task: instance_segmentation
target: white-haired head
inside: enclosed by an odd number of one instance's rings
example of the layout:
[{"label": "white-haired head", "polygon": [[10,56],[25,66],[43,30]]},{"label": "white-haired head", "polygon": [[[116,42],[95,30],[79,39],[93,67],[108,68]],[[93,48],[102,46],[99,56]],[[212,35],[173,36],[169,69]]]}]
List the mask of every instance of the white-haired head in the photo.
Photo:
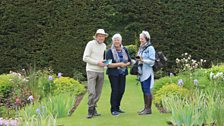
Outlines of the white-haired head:
[{"label": "white-haired head", "polygon": [[143,32],[139,35],[142,36],[140,35],[144,36],[147,41],[149,41],[151,39],[150,35],[148,31],[141,31]]},{"label": "white-haired head", "polygon": [[118,40],[122,41],[122,36],[118,33],[117,33],[113,35],[112,40],[113,41],[116,39],[120,39]]}]

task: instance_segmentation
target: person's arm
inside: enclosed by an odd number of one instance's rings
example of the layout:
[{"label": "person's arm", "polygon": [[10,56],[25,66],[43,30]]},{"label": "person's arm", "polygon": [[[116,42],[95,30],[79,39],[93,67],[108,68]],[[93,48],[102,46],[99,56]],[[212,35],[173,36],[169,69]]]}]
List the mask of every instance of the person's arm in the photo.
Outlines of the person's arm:
[{"label": "person's arm", "polygon": [[98,61],[90,57],[91,55],[91,45],[89,42],[86,46],[83,56],[83,61],[89,63],[89,64],[98,65],[100,61]]},{"label": "person's arm", "polygon": [[155,49],[153,47],[149,47],[148,50],[150,53],[149,54],[149,58],[147,59],[141,59],[143,63],[148,64],[152,66],[154,65],[155,59]]},{"label": "person's arm", "polygon": [[106,59],[109,60],[107,59],[112,59],[112,63],[106,66],[109,68],[111,68],[124,67],[125,65],[126,64],[122,62],[116,63],[115,63],[111,49],[109,49],[106,54]]},{"label": "person's arm", "polygon": [[126,66],[130,65],[131,63],[132,65],[131,58],[127,49],[125,48],[124,48],[128,57],[128,63],[127,61]]}]

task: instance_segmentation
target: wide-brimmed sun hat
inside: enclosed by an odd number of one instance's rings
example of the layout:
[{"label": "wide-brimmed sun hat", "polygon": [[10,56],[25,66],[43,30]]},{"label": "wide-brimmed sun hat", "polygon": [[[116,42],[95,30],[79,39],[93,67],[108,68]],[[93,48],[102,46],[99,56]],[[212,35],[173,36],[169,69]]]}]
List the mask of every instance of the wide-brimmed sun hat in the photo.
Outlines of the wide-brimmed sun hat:
[{"label": "wide-brimmed sun hat", "polygon": [[106,36],[107,37],[108,37],[108,33],[105,33],[104,29],[98,29],[96,32],[94,37],[96,37],[97,34],[101,34]]}]

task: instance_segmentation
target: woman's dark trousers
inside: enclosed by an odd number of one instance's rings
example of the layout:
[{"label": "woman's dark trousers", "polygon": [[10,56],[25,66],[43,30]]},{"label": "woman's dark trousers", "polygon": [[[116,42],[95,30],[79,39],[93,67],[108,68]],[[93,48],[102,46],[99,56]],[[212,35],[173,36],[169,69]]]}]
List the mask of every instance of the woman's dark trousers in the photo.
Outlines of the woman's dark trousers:
[{"label": "woman's dark trousers", "polygon": [[109,78],[111,86],[112,91],[111,92],[110,105],[111,103],[111,112],[118,111],[120,110],[120,106],[121,100],[123,96],[125,90],[126,76],[127,75],[123,75],[121,74],[117,76],[109,75]]}]

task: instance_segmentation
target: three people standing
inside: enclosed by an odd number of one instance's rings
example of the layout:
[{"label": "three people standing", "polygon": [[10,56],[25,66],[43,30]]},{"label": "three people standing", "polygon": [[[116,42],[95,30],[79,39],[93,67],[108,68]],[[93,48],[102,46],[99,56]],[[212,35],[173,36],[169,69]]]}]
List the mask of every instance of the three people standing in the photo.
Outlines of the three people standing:
[{"label": "three people standing", "polygon": [[[103,29],[98,29],[96,32],[93,40],[87,43],[83,56],[83,61],[87,63],[86,68],[88,84],[88,114],[87,118],[91,118],[94,116],[100,116],[96,109],[98,100],[99,100],[101,94],[104,78],[104,66],[108,65],[107,66],[107,74],[110,81],[111,87],[111,91],[110,102],[111,106],[110,110],[112,115],[118,115],[121,113],[125,112],[120,108],[121,100],[123,96],[125,90],[126,80],[126,76],[128,72],[127,66],[131,64],[131,59],[127,50],[122,44],[122,38],[120,34],[115,34],[112,38],[112,44],[111,48],[107,51],[106,56],[106,60],[112,60],[112,64],[104,64],[104,58],[106,47],[104,43],[105,40],[108,35]],[[143,31],[140,35],[140,47],[138,53],[139,58],[137,59],[139,62],[139,73],[140,71],[139,80],[141,83],[144,99],[145,106],[143,110],[139,112],[139,115],[151,114],[152,95],[150,90],[153,86],[154,82],[154,76],[152,66],[154,65],[155,57],[155,49],[151,46],[149,33],[147,31]]]}]

